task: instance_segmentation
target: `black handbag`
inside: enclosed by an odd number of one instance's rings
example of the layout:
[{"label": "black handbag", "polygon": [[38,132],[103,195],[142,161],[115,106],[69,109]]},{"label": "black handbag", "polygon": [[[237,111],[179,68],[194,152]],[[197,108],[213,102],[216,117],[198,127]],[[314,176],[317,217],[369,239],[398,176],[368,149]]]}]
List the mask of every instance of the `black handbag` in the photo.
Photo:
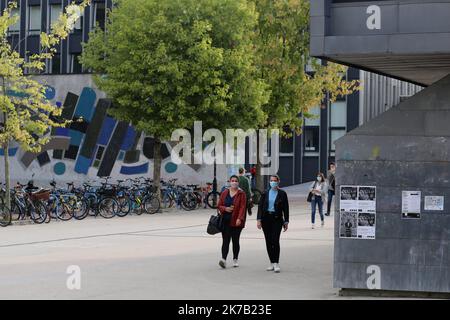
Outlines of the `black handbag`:
[{"label": "black handbag", "polygon": [[223,230],[223,221],[222,216],[218,214],[219,215],[215,215],[211,216],[207,227],[207,233],[211,235],[214,235],[222,232]]},{"label": "black handbag", "polygon": [[311,191],[308,195],[307,200],[308,203],[311,203],[312,201],[313,194]]}]

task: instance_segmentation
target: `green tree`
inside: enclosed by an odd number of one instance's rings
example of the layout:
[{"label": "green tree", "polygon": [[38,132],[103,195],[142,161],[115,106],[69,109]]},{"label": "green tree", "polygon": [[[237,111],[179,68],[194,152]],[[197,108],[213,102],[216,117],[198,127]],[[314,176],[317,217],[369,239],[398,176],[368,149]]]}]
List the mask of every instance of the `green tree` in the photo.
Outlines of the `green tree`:
[{"label": "green tree", "polygon": [[[259,128],[274,129],[279,129],[281,134],[290,135],[293,131],[300,135],[304,118],[312,117],[309,112],[310,108],[321,104],[327,91],[331,101],[335,101],[338,96],[347,95],[358,89],[358,83],[354,81],[349,82],[345,80],[346,67],[335,64],[322,65],[319,60],[310,58],[309,53],[309,0],[250,0],[256,5],[256,9],[259,15],[255,45],[258,53],[258,67],[261,77],[268,84],[271,91],[270,101],[263,108],[267,120]],[[257,188],[263,190],[261,175],[257,174]],[[307,65],[315,71],[313,75],[306,73]],[[256,171],[261,172],[259,163]]]},{"label": "green tree", "polygon": [[[14,140],[25,151],[39,152],[42,146],[49,142],[49,127],[65,127],[69,122],[57,121],[62,111],[45,99],[46,85],[35,81],[32,77],[25,75],[25,71],[39,73],[45,69],[45,62],[51,59],[56,51],[55,46],[63,39],[67,37],[79,17],[82,10],[89,4],[91,0],[84,0],[80,5],[70,4],[53,25],[50,33],[40,33],[40,52],[32,55],[26,60],[10,45],[7,36],[8,28],[18,22],[20,16],[13,16],[13,10],[18,7],[16,1],[9,2],[7,7],[0,16],[0,121],[0,145],[4,149],[5,171],[5,183],[8,191],[10,187],[9,147]],[[6,206],[10,208],[10,193],[6,192]]]},{"label": "green tree", "polygon": [[218,129],[248,127],[266,120],[260,106],[268,101],[267,85],[260,80],[254,63],[255,49],[253,43],[256,28],[257,16],[254,6],[243,0],[119,0],[110,14],[104,31],[98,28],[91,34],[81,59],[84,66],[93,70],[95,84],[113,100],[114,107],[110,112],[117,119],[130,122],[138,129],[155,138],[153,181],[159,187],[161,164],[161,142],[170,139],[172,131],[179,128],[192,129],[194,121],[203,121],[204,128],[214,127]]}]

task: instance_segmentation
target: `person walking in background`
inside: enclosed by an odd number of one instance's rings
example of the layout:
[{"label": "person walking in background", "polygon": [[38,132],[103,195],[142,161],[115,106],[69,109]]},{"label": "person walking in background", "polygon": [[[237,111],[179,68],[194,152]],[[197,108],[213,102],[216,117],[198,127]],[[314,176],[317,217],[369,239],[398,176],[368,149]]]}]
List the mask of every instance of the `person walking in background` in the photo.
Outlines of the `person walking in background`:
[{"label": "person walking in background", "polygon": [[327,185],[325,177],[322,173],[318,173],[316,180],[310,187],[310,191],[312,194],[311,204],[312,212],[311,218],[312,228],[314,230],[315,226],[316,207],[318,207],[321,220],[321,225],[323,228],[325,221],[324,222],[323,205],[325,198],[326,200],[327,189]]},{"label": "person walking in background", "polygon": [[280,180],[279,176],[275,175],[270,177],[270,189],[262,194],[258,209],[257,224],[257,228],[263,230],[266,243],[266,247],[271,264],[267,269],[267,271],[273,271],[278,274],[281,270],[279,265],[280,249],[280,239],[282,228],[285,232],[288,230],[289,220],[289,207],[288,198],[286,192],[279,188]]},{"label": "person walking in background", "polygon": [[226,267],[226,262],[229,251],[230,242],[232,241],[233,245],[233,267],[239,267],[238,261],[240,249],[240,237],[242,230],[245,226],[246,216],[246,205],[247,201],[245,192],[239,189],[239,177],[235,176],[230,176],[230,187],[221,193],[218,205],[218,210],[223,219],[223,226],[222,237],[223,241],[222,246],[222,258],[219,262],[220,266],[225,269]]},{"label": "person walking in background", "polygon": [[326,216],[330,216],[333,197],[335,196],[335,180],[336,166],[333,162],[332,164],[331,162],[327,177],[328,192],[327,211]]},{"label": "person walking in background", "polygon": [[256,167],[257,166],[253,165],[250,170],[251,176],[251,185],[252,189],[255,189],[256,187],[256,176],[257,172]]},{"label": "person walking in background", "polygon": [[239,167],[239,187],[245,192],[247,199],[247,211],[249,216],[253,215],[252,214],[252,205],[253,207],[252,200],[251,191],[250,187],[250,183],[248,179],[245,175],[246,173],[245,169],[241,167],[240,169]]}]

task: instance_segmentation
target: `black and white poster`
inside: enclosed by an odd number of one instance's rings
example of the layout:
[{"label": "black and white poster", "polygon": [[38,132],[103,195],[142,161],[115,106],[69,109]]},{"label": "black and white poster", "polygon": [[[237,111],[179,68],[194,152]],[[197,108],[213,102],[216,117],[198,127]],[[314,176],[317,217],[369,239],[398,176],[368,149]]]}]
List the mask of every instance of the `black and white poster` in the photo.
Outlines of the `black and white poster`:
[{"label": "black and white poster", "polygon": [[376,187],[368,186],[362,186],[358,187],[358,212],[369,213],[375,213],[376,211]]},{"label": "black and white poster", "polygon": [[340,215],[340,237],[343,238],[357,238],[358,220],[358,213],[356,212],[341,212]]},{"label": "black and white poster", "polygon": [[341,186],[340,189],[340,211],[343,212],[358,212],[358,187],[356,186]]},{"label": "black and white poster", "polygon": [[376,229],[376,206],[377,192],[375,186],[341,186],[340,207],[341,216],[340,225],[340,237],[343,238],[366,239],[375,239]]},{"label": "black and white poster", "polygon": [[358,220],[357,237],[360,239],[375,239],[376,213],[361,212],[359,213],[358,214]]}]

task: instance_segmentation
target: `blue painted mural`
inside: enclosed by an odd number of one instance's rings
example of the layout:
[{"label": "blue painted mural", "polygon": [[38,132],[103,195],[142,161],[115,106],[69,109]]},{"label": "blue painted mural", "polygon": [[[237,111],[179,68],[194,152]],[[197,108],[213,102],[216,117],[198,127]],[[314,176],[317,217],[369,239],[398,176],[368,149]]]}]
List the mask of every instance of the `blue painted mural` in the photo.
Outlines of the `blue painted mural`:
[{"label": "blue painted mural", "polygon": [[[51,140],[42,150],[41,154],[35,154],[28,152],[18,152],[20,148],[11,148],[9,152],[11,157],[16,157],[25,169],[29,168],[35,160],[41,168],[52,166],[51,172],[59,177],[70,174],[85,175],[92,174],[92,170],[96,170],[96,176],[101,177],[110,176],[116,166],[121,166],[116,171],[122,175],[128,176],[139,175],[145,175],[149,172],[153,153],[153,139],[149,137],[142,137],[142,133],[136,130],[127,123],[116,120],[107,115],[108,109],[112,107],[111,102],[107,99],[98,99],[94,89],[85,86],[79,95],[71,92],[67,93],[64,102],[54,101],[56,105],[62,107],[62,118],[73,121],[69,128],[56,128],[51,131]],[[54,100],[57,95],[56,89],[49,86],[46,92],[46,99]],[[179,167],[169,161],[164,167],[167,173],[174,174]],[[167,146],[163,144],[163,161],[169,160],[170,154]],[[0,156],[4,156],[4,150],[0,149]],[[73,168],[73,172],[69,172],[69,168]]]}]

